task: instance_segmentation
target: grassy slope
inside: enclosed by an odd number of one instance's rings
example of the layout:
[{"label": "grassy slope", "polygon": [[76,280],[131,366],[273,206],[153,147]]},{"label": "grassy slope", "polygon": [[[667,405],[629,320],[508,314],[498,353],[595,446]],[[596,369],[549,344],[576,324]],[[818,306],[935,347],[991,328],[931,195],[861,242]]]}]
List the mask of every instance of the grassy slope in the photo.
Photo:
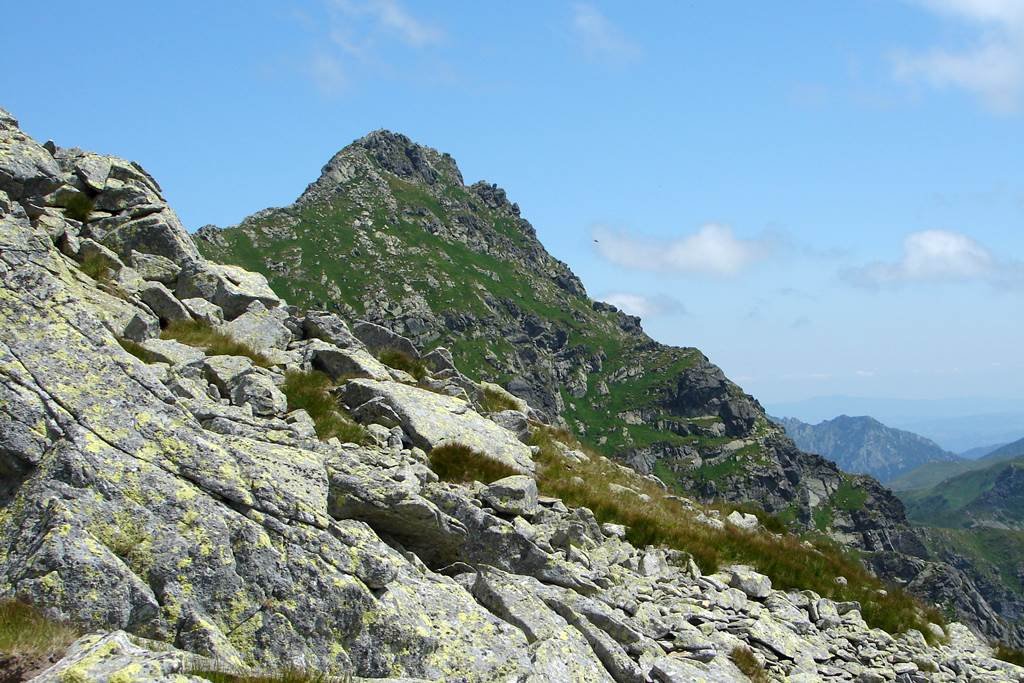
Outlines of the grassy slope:
[{"label": "grassy slope", "polygon": [[[476,251],[465,244],[434,235],[412,217],[428,212],[447,225],[460,216],[451,206],[475,204],[475,218],[513,245],[527,247],[528,239],[509,217],[474,202],[466,188],[452,183],[445,186],[444,195],[456,201],[444,204],[422,188],[384,173],[397,206],[398,221],[389,221],[382,201],[367,217],[342,190],[330,204],[305,205],[292,214],[285,211],[267,212],[241,226],[220,231],[227,248],[199,240],[200,248],[208,258],[266,273],[272,287],[292,303],[303,307],[330,309],[340,302],[359,315],[365,311],[364,297],[381,290],[396,302],[408,294],[405,283],[422,293],[434,314],[470,312],[482,318],[493,314],[485,300],[507,300],[523,311],[567,330],[568,343],[581,357],[603,353],[602,369],[588,377],[589,392],[580,399],[564,394],[567,421],[585,425],[584,441],[604,453],[613,454],[628,446],[644,446],[657,441],[698,446],[720,445],[642,425],[628,424],[618,413],[650,404],[680,372],[704,359],[696,349],[667,347],[639,350],[644,340],[619,328],[617,314],[593,309],[589,298],[569,294],[548,278],[499,255]],[[434,343],[450,348],[460,369],[476,379],[504,382],[512,376],[497,371],[487,356],[511,357],[516,349],[502,337],[475,337],[471,332],[444,336]],[[638,376],[613,381],[610,375],[643,357],[644,369]],[[357,190],[365,179],[351,179],[343,190]],[[275,235],[287,225],[295,239],[281,239]],[[604,396],[598,388],[604,381],[615,390]],[[386,262],[365,248],[368,239],[376,253],[387,255]],[[375,227],[366,229],[368,218]]]},{"label": "grassy slope", "polygon": [[980,495],[991,489],[997,478],[1009,467],[1024,467],[1024,458],[1007,462],[997,463],[986,468],[970,471],[948,479],[929,489],[900,492],[900,496],[906,505],[908,517],[913,521],[930,526],[954,528],[965,526],[971,521],[964,513],[974,503]]},{"label": "grassy slope", "polygon": [[942,462],[928,463],[917,468],[886,484],[894,491],[911,491],[931,488],[950,478],[969,472],[986,468],[996,463],[1024,456],[1024,439],[1017,441],[999,448],[985,456],[976,460],[955,462]]}]

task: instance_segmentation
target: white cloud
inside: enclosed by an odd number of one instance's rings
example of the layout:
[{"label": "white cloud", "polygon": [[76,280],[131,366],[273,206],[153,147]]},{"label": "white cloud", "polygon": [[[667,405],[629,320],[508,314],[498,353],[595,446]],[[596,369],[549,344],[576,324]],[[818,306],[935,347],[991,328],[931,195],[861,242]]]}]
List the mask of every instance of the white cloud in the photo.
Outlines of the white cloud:
[{"label": "white cloud", "polygon": [[904,239],[903,253],[900,259],[894,262],[876,262],[843,271],[843,278],[856,285],[874,288],[916,282],[986,281],[998,286],[1012,286],[1022,281],[1022,265],[1015,262],[998,260],[986,247],[965,234],[944,230],[927,230],[908,234]]},{"label": "white cloud", "polygon": [[309,66],[311,78],[318,89],[325,95],[333,96],[342,92],[347,84],[347,79],[344,68],[339,60],[330,54],[318,52],[313,57]]},{"label": "white cloud", "polygon": [[736,237],[728,226],[716,224],[705,224],[695,233],[671,240],[648,239],[602,229],[595,230],[596,247],[601,256],[613,263],[635,269],[679,273],[692,273],[719,276],[733,276],[766,257],[771,250],[771,244],[765,239],[744,239]]},{"label": "white cloud", "polygon": [[686,310],[682,303],[671,297],[661,294],[650,296],[624,292],[613,292],[602,297],[605,301],[614,305],[628,314],[643,317],[651,317],[669,313],[686,314]]},{"label": "white cloud", "polygon": [[954,87],[969,91],[980,97],[993,110],[1005,113],[1017,111],[1024,96],[1024,3],[1020,0],[918,0],[917,3],[934,12],[967,23],[976,33],[974,43],[970,48],[955,50],[936,48],[923,53],[902,53],[895,56],[894,63],[895,74],[900,78],[908,80],[921,80],[933,87]]},{"label": "white cloud", "polygon": [[581,46],[588,57],[616,63],[625,63],[638,59],[641,49],[593,5],[585,2],[579,2],[574,5],[571,27]]},{"label": "white cloud", "polygon": [[[332,5],[351,18],[369,17],[373,24],[397,36],[409,46],[420,48],[441,43],[444,39],[444,32],[438,27],[426,21],[417,18],[409,12],[396,0],[333,0]],[[335,30],[335,40],[338,40],[339,32]]]}]

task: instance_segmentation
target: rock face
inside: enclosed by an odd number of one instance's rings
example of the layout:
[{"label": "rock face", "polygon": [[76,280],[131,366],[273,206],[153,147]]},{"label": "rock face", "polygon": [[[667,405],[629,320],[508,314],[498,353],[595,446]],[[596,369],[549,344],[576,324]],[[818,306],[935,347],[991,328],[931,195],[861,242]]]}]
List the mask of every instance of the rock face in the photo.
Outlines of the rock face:
[{"label": "rock face", "polygon": [[[38,681],[189,681],[196,662],[245,667],[295,666],[360,680],[557,681],[742,680],[730,656],[736,647],[748,647],[772,678],[888,680],[894,670],[914,681],[925,666],[933,680],[1020,680],[1022,670],[992,658],[990,648],[956,623],[946,644],[929,647],[916,631],[897,637],[868,628],[855,604],[838,605],[812,594],[774,590],[767,578],[740,566],[705,578],[683,553],[632,546],[617,525],[599,526],[590,511],[536,496],[532,451],[498,420],[483,418],[482,389],[450,364],[440,349],[424,356],[439,370],[421,380],[391,368],[386,379],[349,379],[340,395],[367,428],[367,444],[316,439],[309,415],[282,402],[285,372],[310,371],[320,350],[370,353],[341,319],[291,310],[258,276],[201,260],[142,170],[121,160],[80,152],[48,151],[18,131],[14,120],[0,110],[0,472],[0,597],[18,597],[91,631]],[[173,269],[148,254],[180,267],[172,292],[193,319],[240,321],[231,331],[268,342],[269,369],[241,356],[207,356],[157,338],[160,320],[139,293],[155,282],[171,281]],[[458,440],[523,472],[489,485],[438,482],[423,448]],[[68,215],[49,195],[66,184],[90,195],[97,210],[120,216],[147,201],[160,221],[123,229],[137,219],[114,220],[104,234]],[[376,156],[422,182],[438,181],[434,167],[414,153],[399,159],[384,145]],[[96,278],[81,267],[83,240],[109,245],[110,274]],[[119,344],[132,330],[157,362],[145,363]]]},{"label": "rock face", "polygon": [[[196,233],[197,244],[206,257],[264,273],[273,288],[301,306],[335,312],[360,323],[364,342],[377,348],[411,352],[412,346],[449,348],[457,367],[476,380],[494,381],[528,403],[540,418],[565,424],[590,447],[627,463],[643,474],[655,474],[674,489],[709,500],[752,501],[798,528],[826,532],[859,551],[904,553],[932,558],[907,524],[901,502],[871,478],[846,474],[832,462],[800,451],[757,403],[696,349],[660,345],[642,331],[639,319],[590,298],[568,266],[547,254],[533,228],[499,187],[483,182],[466,185],[453,158],[388,131],[375,131],[337,153],[292,206],[261,211],[231,228],[204,227]],[[994,636],[1003,628],[972,623]],[[357,376],[375,377],[362,369]]]},{"label": "rock face", "polygon": [[820,454],[834,462],[844,471],[856,474],[868,474],[885,483],[926,463],[939,462],[956,462],[961,460],[956,454],[946,451],[932,441],[913,433],[889,427],[870,417],[851,417],[844,415],[812,425],[790,417],[776,421],[785,428],[788,436],[804,451]]}]

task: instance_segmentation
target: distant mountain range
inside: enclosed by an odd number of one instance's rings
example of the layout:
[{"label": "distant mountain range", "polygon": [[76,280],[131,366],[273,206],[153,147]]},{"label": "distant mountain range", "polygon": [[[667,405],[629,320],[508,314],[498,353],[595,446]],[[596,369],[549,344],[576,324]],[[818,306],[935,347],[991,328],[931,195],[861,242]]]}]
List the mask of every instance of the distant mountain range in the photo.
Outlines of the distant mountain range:
[{"label": "distant mountain range", "polygon": [[928,463],[956,463],[960,461],[959,456],[942,448],[931,440],[910,432],[890,427],[871,417],[865,416],[857,417],[841,416],[812,425],[793,418],[775,419],[802,450],[817,453],[833,461],[845,471],[856,474],[870,474],[884,483]]},{"label": "distant mountain range", "polygon": [[984,469],[994,464],[1024,456],[1024,439],[1020,439],[993,450],[983,457],[973,460],[961,460],[953,462],[938,462],[926,463],[886,483],[888,487],[903,497],[899,492],[932,488],[947,480],[972,471]]},{"label": "distant mountain range", "polygon": [[1002,444],[1012,442],[1024,433],[1024,399],[991,398],[933,399],[899,399],[846,396],[825,396],[790,402],[767,403],[765,407],[770,414],[790,416],[812,424],[840,415],[870,415],[889,426],[914,432],[932,440],[948,451],[959,453],[987,444]]}]

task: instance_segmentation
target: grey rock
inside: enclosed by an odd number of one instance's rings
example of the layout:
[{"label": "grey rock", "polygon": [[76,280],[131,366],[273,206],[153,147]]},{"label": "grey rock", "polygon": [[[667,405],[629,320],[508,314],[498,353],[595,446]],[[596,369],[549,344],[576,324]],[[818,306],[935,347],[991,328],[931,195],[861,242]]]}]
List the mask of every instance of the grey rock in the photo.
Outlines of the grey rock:
[{"label": "grey rock", "polygon": [[305,316],[302,323],[305,334],[308,338],[319,339],[340,348],[345,349],[361,347],[362,343],[353,335],[345,321],[335,314],[322,311],[308,311]]},{"label": "grey rock", "polygon": [[341,393],[348,405],[357,406],[371,399],[379,397],[389,404],[402,421],[401,427],[417,446],[427,450],[446,443],[459,443],[470,447],[523,473],[532,473],[534,466],[530,450],[511,433],[479,415],[462,400],[421,389],[392,382],[383,382],[367,379],[353,379],[342,386]]},{"label": "grey rock", "polygon": [[763,599],[769,596],[771,592],[771,581],[768,577],[758,573],[746,567],[735,566],[729,569],[731,576],[729,585],[742,591],[749,597],[756,599]]},{"label": "grey rock", "polygon": [[182,268],[168,258],[154,254],[148,254],[134,251],[130,254],[129,262],[144,280],[153,281],[170,286],[174,286]]},{"label": "grey rock", "polygon": [[378,356],[387,351],[393,351],[405,354],[412,358],[419,358],[419,351],[411,340],[384,327],[368,321],[359,321],[352,327],[352,333],[372,352]]},{"label": "grey rock", "polygon": [[270,288],[264,276],[235,266],[206,263],[183,268],[177,282],[176,293],[180,299],[202,298],[221,308],[226,320],[231,320],[243,314],[253,302],[259,301],[268,309],[280,306],[282,301]]},{"label": "grey rock", "polygon": [[380,362],[361,347],[353,346],[346,348],[340,348],[333,345],[315,340],[308,345],[306,352],[309,356],[312,367],[325,373],[333,379],[360,377],[383,381],[391,379],[387,367]]},{"label": "grey rock", "polygon": [[495,481],[485,488],[481,494],[483,501],[497,512],[509,515],[533,516],[539,510],[537,483],[532,477],[521,475],[513,475]]},{"label": "grey rock", "polygon": [[253,413],[262,416],[283,416],[288,407],[287,398],[275,385],[269,376],[254,371],[241,376],[232,383],[230,395],[232,403],[239,406],[246,405],[251,406]]},{"label": "grey rock", "polygon": [[169,339],[149,339],[141,343],[142,347],[155,356],[158,361],[172,365],[181,365],[199,363],[206,357],[201,349],[183,344],[177,341]]},{"label": "grey rock", "polygon": [[218,306],[202,298],[184,298],[180,300],[182,304],[193,318],[197,320],[202,321],[212,326],[217,326],[224,322],[224,317],[222,309]]},{"label": "grey rock", "polygon": [[246,311],[229,322],[218,328],[238,341],[246,344],[258,351],[265,351],[271,349],[284,350],[292,340],[292,333],[272,311],[268,311],[260,301],[254,301]]},{"label": "grey rock", "polygon": [[191,319],[189,312],[186,308],[173,294],[166,286],[158,282],[148,282],[139,291],[139,296],[146,305],[155,313],[162,323],[166,324],[171,322]]}]

